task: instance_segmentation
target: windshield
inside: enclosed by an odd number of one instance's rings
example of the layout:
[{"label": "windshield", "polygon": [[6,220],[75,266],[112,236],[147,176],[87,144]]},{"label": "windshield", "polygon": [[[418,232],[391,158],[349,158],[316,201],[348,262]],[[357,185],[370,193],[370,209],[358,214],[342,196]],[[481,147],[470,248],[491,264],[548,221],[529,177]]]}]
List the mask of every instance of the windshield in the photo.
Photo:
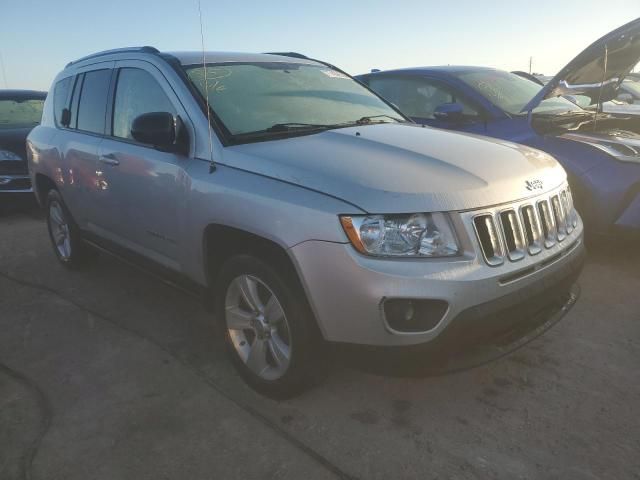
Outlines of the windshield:
[{"label": "windshield", "polygon": [[[543,87],[532,81],[511,73],[497,70],[482,70],[480,71],[461,72],[454,74],[460,79],[486,98],[500,109],[512,115],[520,115],[523,109]],[[570,111],[581,111],[580,107],[566,99],[561,97],[557,97],[544,100],[532,111],[536,113],[562,113]]]},{"label": "windshield", "polygon": [[[334,128],[356,122],[364,117],[372,117],[367,123],[406,121],[400,115],[374,94],[346,75],[323,65],[313,65],[277,62],[207,65],[208,100],[212,110],[231,134],[245,136],[255,133],[264,133],[270,129],[274,132],[320,128]],[[187,66],[187,74],[201,94],[205,94],[205,74],[203,66]],[[286,127],[280,129],[273,126]]]},{"label": "windshield", "polygon": [[40,123],[42,115],[44,100],[40,99],[27,99],[23,100],[0,100],[0,128],[5,129],[27,127],[32,127]]}]

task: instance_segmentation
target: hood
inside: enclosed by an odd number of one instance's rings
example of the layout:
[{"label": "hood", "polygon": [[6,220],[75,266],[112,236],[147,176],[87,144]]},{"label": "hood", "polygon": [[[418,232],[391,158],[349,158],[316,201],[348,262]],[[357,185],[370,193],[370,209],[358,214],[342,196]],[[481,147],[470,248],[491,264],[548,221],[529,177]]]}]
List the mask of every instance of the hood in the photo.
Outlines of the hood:
[{"label": "hood", "polygon": [[618,87],[624,78],[640,60],[640,17],[607,34],[592,44],[578,55],[544,86],[536,96],[523,108],[523,112],[533,110],[542,101],[548,98],[564,95],[587,95],[591,100],[591,104],[608,101],[615,98]]},{"label": "hood", "polygon": [[369,213],[409,213],[414,212],[467,210],[514,201],[542,193],[538,186],[542,182],[544,191],[559,186],[566,178],[564,170],[552,157],[538,150],[496,139],[406,124],[380,124],[345,128],[300,137],[234,146],[224,149],[223,163],[321,192],[346,201]]}]

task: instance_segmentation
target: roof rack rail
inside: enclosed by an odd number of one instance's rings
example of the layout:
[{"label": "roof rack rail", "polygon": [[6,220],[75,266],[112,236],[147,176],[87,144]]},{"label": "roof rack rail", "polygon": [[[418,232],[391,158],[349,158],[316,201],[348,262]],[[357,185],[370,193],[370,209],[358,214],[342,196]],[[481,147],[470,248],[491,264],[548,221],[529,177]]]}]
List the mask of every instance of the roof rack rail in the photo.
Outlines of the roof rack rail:
[{"label": "roof rack rail", "polygon": [[140,47],[129,47],[106,50],[102,51],[82,57],[76,60],[72,61],[67,64],[65,68],[77,63],[90,59],[102,56],[118,53],[136,52],[145,53],[152,53],[156,54],[161,52],[154,47],[150,46],[142,46]]},{"label": "roof rack rail", "polygon": [[296,52],[263,52],[266,54],[271,55],[275,55],[284,56],[302,59],[308,59],[309,57],[300,53]]}]

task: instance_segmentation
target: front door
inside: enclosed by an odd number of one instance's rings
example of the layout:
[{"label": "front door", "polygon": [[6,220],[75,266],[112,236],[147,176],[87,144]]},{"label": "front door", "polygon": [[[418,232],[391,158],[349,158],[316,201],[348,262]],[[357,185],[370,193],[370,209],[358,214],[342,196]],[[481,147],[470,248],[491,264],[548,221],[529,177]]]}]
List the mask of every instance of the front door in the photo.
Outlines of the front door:
[{"label": "front door", "polygon": [[[103,184],[100,194],[100,208],[117,213],[117,223],[104,226],[108,238],[169,268],[178,269],[178,260],[182,222],[185,217],[185,204],[190,182],[185,170],[190,160],[184,155],[160,150],[136,141],[131,134],[132,122],[141,114],[153,112],[168,112],[183,119],[187,119],[179,101],[161,73],[147,62],[123,61],[116,65],[115,87],[113,97],[112,110],[108,116],[110,123],[107,127],[107,134],[99,149],[99,167]],[[114,221],[105,215],[105,220]]]}]

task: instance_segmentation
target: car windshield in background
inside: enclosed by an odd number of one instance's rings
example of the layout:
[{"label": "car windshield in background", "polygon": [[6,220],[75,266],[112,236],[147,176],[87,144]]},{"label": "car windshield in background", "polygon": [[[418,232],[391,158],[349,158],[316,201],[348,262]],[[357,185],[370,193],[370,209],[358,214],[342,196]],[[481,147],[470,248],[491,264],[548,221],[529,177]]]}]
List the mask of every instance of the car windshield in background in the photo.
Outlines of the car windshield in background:
[{"label": "car windshield in background", "polygon": [[[219,64],[207,66],[208,99],[212,110],[232,135],[244,138],[254,135],[268,135],[278,133],[312,131],[357,124],[406,121],[378,97],[349,77],[327,66],[278,62]],[[185,71],[202,95],[206,92],[204,66],[188,66]]]},{"label": "car windshield in background", "polygon": [[[543,87],[532,81],[511,73],[494,70],[480,70],[476,71],[464,71],[454,74],[459,78],[502,110],[512,115],[520,115],[523,109],[530,101]],[[557,97],[544,100],[534,109],[534,113],[563,113],[571,111],[581,111],[580,107],[566,99],[561,97]]]},{"label": "car windshield in background", "polygon": [[23,100],[0,100],[0,129],[4,129],[28,127],[32,127],[40,123],[42,115],[44,100],[40,99],[27,99]]},{"label": "car windshield in background", "polygon": [[623,84],[626,90],[627,90],[631,93],[636,97],[640,98],[640,80],[632,79],[624,79]]}]

